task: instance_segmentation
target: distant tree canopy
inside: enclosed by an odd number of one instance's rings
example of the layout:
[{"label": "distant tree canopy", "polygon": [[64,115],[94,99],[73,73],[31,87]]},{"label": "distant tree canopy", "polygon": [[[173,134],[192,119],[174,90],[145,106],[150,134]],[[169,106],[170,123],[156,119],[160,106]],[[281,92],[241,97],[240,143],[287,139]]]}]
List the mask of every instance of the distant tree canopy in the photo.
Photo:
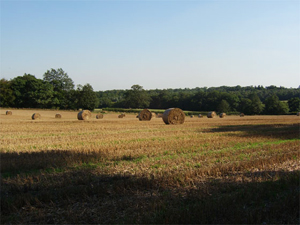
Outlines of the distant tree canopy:
[{"label": "distant tree canopy", "polygon": [[11,82],[5,79],[1,79],[0,82],[0,107],[12,107],[14,105],[15,97],[13,90],[11,88]]},{"label": "distant tree canopy", "polygon": [[99,99],[99,103],[98,108],[106,107],[125,108],[139,108],[148,107],[152,109],[164,109],[174,107],[178,107],[185,110],[202,111],[235,112],[242,112],[248,115],[269,114],[269,110],[265,105],[267,98],[275,94],[278,97],[280,102],[291,100],[288,105],[285,103],[276,104],[281,107],[281,112],[275,112],[278,114],[286,112],[287,107],[293,106],[287,113],[296,111],[300,92],[300,88],[288,88],[272,86],[267,87],[259,86],[255,87],[251,86],[245,87],[238,86],[232,87],[225,86],[208,88],[204,87],[191,89],[187,88],[183,89],[143,90],[143,96],[147,95],[150,100],[149,104],[141,105],[137,104],[138,100],[135,99],[134,90],[138,91],[141,86],[137,85],[133,85],[137,87],[127,90],[122,90],[100,91],[96,92]]},{"label": "distant tree canopy", "polygon": [[288,104],[290,111],[295,112],[299,112],[300,110],[300,99],[299,97],[296,97],[292,98],[288,100]]},{"label": "distant tree canopy", "polygon": [[267,114],[274,115],[287,114],[289,111],[288,104],[285,102],[281,102],[278,97],[277,95],[273,94],[266,99],[265,104],[265,113]]},{"label": "distant tree canopy", "polygon": [[222,100],[221,101],[218,106],[217,109],[218,112],[222,112],[226,113],[230,112],[230,107],[229,103],[225,100],[224,99]]},{"label": "distant tree canopy", "polygon": [[131,86],[131,89],[123,90],[94,91],[90,84],[80,85],[74,90],[74,82],[63,69],[52,69],[46,71],[42,79],[37,79],[34,75],[26,74],[14,78],[10,80],[0,79],[0,107],[32,108],[89,109],[109,107],[112,108],[140,108],[163,109],[177,107],[184,110],[197,111],[213,111],[231,113],[235,112],[237,113],[242,112],[249,115],[260,114],[284,114],[300,112],[300,88],[293,88],[277,87],[273,85],[268,87],[258,86],[251,86],[243,87],[239,86],[231,87],[226,86],[206,88],[208,87],[188,89],[162,89],[144,90],[143,87],[137,84]]},{"label": "distant tree canopy", "polygon": [[147,93],[143,88],[142,86],[138,85],[133,85],[130,90],[125,91],[124,96],[124,104],[126,107],[127,108],[144,108],[149,107],[149,106],[151,99],[149,95]]},{"label": "distant tree canopy", "polygon": [[253,111],[248,114],[261,114],[259,113],[263,112],[265,106],[264,106],[259,97],[256,93],[254,93],[249,95],[249,99],[251,100],[251,109]]}]

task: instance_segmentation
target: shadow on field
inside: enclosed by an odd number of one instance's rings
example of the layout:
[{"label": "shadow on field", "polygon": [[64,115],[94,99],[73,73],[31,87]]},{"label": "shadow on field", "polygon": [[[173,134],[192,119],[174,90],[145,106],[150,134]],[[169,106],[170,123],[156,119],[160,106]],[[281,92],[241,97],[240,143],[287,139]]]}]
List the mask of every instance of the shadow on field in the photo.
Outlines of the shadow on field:
[{"label": "shadow on field", "polygon": [[82,152],[66,150],[42,150],[44,151],[35,152],[15,153],[17,152],[9,153],[0,153],[1,163],[0,167],[1,169],[1,174],[9,173],[8,175],[15,174],[13,173],[27,172],[31,173],[32,172],[41,170],[39,169],[59,168],[61,169],[78,164],[96,163],[100,163],[104,161],[105,153],[101,152]]},{"label": "shadow on field", "polygon": [[[207,129],[203,131],[203,130],[200,132],[213,133],[219,132],[231,136],[247,137],[264,136],[281,139],[291,139],[300,138],[300,123],[297,123],[293,124],[281,124],[259,125],[239,125],[219,126],[221,127]],[[237,131],[242,133],[231,133],[233,132],[237,132]]]},{"label": "shadow on field", "polygon": [[[86,224],[106,224],[110,223],[141,224],[161,224],[165,223],[174,224],[243,224],[248,223],[263,224],[286,224],[299,222],[299,171],[293,172],[283,172],[265,171],[252,174],[247,173],[241,174],[237,173],[231,174],[229,178],[214,178],[204,181],[199,181],[190,186],[188,183],[176,184],[171,176],[149,176],[141,177],[127,174],[103,175],[95,174],[92,169],[82,169],[77,171],[39,175],[30,179],[26,178],[19,178],[13,181],[1,179],[1,223],[28,223],[47,224],[51,223]],[[247,181],[241,181],[240,177],[251,178]]]}]

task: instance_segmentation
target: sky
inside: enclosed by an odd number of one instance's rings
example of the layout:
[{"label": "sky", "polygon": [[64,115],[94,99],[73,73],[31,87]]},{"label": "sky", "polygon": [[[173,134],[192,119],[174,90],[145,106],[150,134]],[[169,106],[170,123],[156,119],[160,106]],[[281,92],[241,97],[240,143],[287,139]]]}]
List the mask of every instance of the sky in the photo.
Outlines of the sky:
[{"label": "sky", "polygon": [[173,0],[150,0],[146,1],[100,0],[0,0],[1,52],[0,77],[9,80],[25,74],[35,75],[36,78],[43,79],[43,74],[48,70],[62,68],[74,82],[75,85],[91,84],[95,92],[116,89],[130,89],[132,85],[138,84],[147,90],[154,89],[236,86],[268,86],[272,85],[297,88],[300,84],[300,0],[294,0]]}]

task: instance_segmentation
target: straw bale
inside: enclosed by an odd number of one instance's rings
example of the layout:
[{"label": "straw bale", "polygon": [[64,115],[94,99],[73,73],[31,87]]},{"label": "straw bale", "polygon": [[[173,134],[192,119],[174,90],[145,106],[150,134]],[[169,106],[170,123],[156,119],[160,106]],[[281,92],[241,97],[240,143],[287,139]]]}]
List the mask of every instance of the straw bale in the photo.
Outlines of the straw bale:
[{"label": "straw bale", "polygon": [[142,121],[150,121],[152,117],[152,114],[150,110],[146,109],[142,110],[139,114],[139,120]]},{"label": "straw bale", "polygon": [[38,113],[34,113],[32,116],[32,120],[40,119],[41,117],[42,116]]},{"label": "straw bale", "polygon": [[245,116],[244,113],[240,113],[240,117],[244,117]]},{"label": "straw bale", "polygon": [[117,118],[122,118],[126,115],[123,114],[121,114],[117,116],[119,117]]},{"label": "straw bale", "polygon": [[191,118],[194,118],[194,115],[190,115]]},{"label": "straw bale", "polygon": [[198,115],[199,118],[203,118],[203,115],[201,114]]},{"label": "straw bale", "polygon": [[79,112],[77,116],[78,120],[89,120],[87,119],[91,118],[91,112],[88,110],[83,110]]},{"label": "straw bale", "polygon": [[220,113],[219,116],[220,118],[224,118],[226,115],[226,113]]},{"label": "straw bale", "polygon": [[297,116],[300,116],[300,112],[297,112]]},{"label": "straw bale", "polygon": [[183,124],[185,120],[185,115],[183,111],[181,109],[177,108],[169,108],[163,113],[163,117],[162,117],[165,124]]},{"label": "straw bale", "polygon": [[214,118],[216,116],[216,112],[214,111],[212,111],[207,114],[207,118]]},{"label": "straw bale", "polygon": [[55,118],[62,118],[61,114],[57,114],[56,113]]},{"label": "straw bale", "polygon": [[98,113],[96,116],[96,119],[103,119],[103,114],[102,113]]},{"label": "straw bale", "polygon": [[6,111],[6,115],[12,115],[12,111],[8,111],[10,110]]}]

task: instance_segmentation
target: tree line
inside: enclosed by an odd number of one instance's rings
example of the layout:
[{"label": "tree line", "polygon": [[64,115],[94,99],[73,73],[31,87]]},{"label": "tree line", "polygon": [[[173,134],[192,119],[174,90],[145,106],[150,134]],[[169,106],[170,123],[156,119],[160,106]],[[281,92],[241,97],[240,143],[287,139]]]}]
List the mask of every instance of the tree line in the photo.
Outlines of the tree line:
[{"label": "tree line", "polygon": [[233,87],[226,87],[228,86],[205,88],[207,87],[190,89],[188,88],[182,89],[144,90],[140,85],[133,85],[130,90],[119,90],[103,91],[96,92],[99,100],[99,107],[102,108],[106,107],[125,108],[140,108],[163,109],[174,107],[178,107],[184,110],[195,111],[213,111],[229,113],[237,113],[242,112],[248,115],[268,114],[272,115],[276,115],[294,113],[300,111],[300,88],[289,88],[272,86],[266,87],[261,86],[253,87],[254,86],[244,87],[239,86]]},{"label": "tree line", "polygon": [[30,108],[80,109],[109,108],[140,108],[163,109],[175,107],[191,111],[213,111],[229,113],[235,113],[242,112],[248,115],[261,114],[270,114],[274,115],[294,113],[300,111],[300,88],[293,88],[277,87],[272,85],[267,87],[259,86],[251,86],[243,87],[239,86],[231,87],[226,86],[206,88],[208,87],[188,89],[164,89],[144,90],[142,86],[136,84],[127,90],[94,91],[92,86],[89,84],[75,86],[73,81],[64,70],[60,68],[47,70],[44,74],[42,79],[38,79],[34,75],[28,74],[16,77],[10,80],[0,79],[0,107]]}]

